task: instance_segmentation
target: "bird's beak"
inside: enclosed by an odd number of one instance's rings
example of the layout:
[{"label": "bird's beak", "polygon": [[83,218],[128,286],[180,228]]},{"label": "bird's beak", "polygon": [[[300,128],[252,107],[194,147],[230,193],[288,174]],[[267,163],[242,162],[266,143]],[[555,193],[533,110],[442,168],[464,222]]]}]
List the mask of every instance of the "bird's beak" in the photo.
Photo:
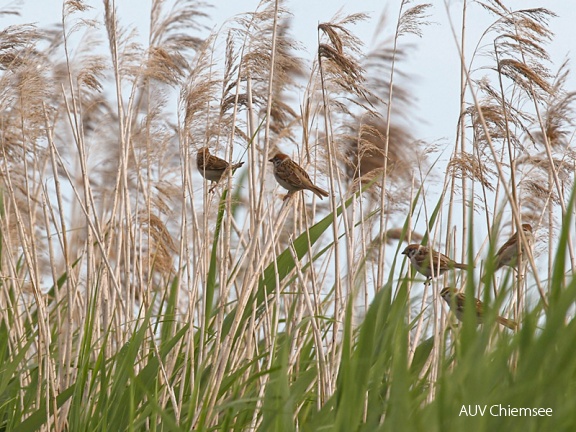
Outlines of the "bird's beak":
[{"label": "bird's beak", "polygon": [[275,161],[272,159],[267,160],[270,162],[271,162]]},{"label": "bird's beak", "polygon": [[408,250],[406,249],[401,253],[405,255],[406,255]]}]

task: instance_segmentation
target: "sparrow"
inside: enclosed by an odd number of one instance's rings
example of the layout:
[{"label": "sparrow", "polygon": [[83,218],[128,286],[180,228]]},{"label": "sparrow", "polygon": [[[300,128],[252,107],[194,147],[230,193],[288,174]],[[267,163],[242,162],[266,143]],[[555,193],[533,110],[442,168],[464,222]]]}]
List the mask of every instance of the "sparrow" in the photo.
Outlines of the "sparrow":
[{"label": "sparrow", "polygon": [[[518,258],[518,249],[519,233],[517,231],[501,246],[496,255],[496,270],[497,270],[504,266],[516,267]],[[531,248],[534,242],[534,238],[531,225],[526,223],[527,224],[522,224],[522,228],[526,241]],[[520,247],[522,255],[522,259],[526,259],[527,255],[523,245],[521,242]]]},{"label": "sparrow", "polygon": [[[426,246],[415,244],[409,244],[401,254],[407,255],[410,260],[413,267],[420,273],[427,277],[426,283],[428,283],[432,278],[440,275],[450,269],[458,268],[459,269],[466,269],[469,267],[465,264],[458,263],[445,255],[435,251]],[[432,263],[430,263],[430,259],[432,259]]]},{"label": "sparrow", "polygon": [[[198,170],[203,177],[212,182],[218,183],[224,174],[228,170],[234,171],[242,166],[245,162],[241,162],[231,165],[226,161],[216,156],[211,155],[208,147],[201,147],[197,153],[197,166]],[[214,189],[215,185],[210,189],[210,193]]]},{"label": "sparrow", "polygon": [[[441,291],[440,295],[448,304],[453,313],[454,313],[459,321],[463,321],[464,317],[464,310],[466,299],[464,294],[451,287],[446,287]],[[478,298],[474,298],[477,321],[478,325],[482,324],[484,311],[483,304]],[[496,322],[510,329],[515,330],[517,327],[517,323],[513,321],[497,315]]]},{"label": "sparrow", "polygon": [[274,163],[274,175],[278,183],[289,192],[284,199],[285,200],[292,196],[292,194],[298,191],[306,189],[312,191],[321,199],[328,196],[328,192],[314,185],[305,170],[292,160],[285,154],[279,152],[268,161]]}]

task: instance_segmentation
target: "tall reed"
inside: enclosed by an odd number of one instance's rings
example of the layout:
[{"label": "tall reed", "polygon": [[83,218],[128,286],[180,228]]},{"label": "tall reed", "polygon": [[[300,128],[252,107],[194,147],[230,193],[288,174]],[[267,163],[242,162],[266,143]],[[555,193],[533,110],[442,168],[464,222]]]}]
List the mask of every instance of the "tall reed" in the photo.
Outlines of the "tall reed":
[{"label": "tall reed", "polygon": [[[206,37],[209,9],[200,1],[151,2],[149,40],[142,44],[108,0],[100,20],[92,20],[87,2],[64,1],[61,26],[54,32],[27,25],[7,27],[0,34],[0,118],[1,122],[0,255],[0,430],[115,430],[428,430],[493,429],[572,430],[575,363],[572,353],[574,296],[574,153],[572,149],[575,93],[567,89],[568,63],[553,72],[546,45],[552,38],[548,9],[511,10],[497,0],[461,4],[464,24],[470,14],[490,14],[494,21],[478,41],[467,42],[465,24],[452,30],[461,61],[460,110],[454,142],[448,147],[419,140],[406,61],[414,37],[425,37],[431,5],[401,1],[397,20],[384,16],[376,46],[366,48],[353,30],[368,18],[365,14],[339,15],[320,25],[314,58],[305,58],[290,29],[290,14],[281,1],[263,1],[256,11],[237,16]],[[324,202],[306,191],[284,201],[268,161],[278,149],[292,156],[330,196]],[[458,261],[470,263],[470,271],[449,272],[425,286],[401,254],[407,243],[426,243]],[[494,254],[516,228],[527,221],[535,228],[536,246],[517,269],[495,269]],[[213,191],[196,169],[196,151],[204,146],[228,161],[245,161],[244,167],[223,178]],[[472,307],[465,308],[463,324],[457,323],[438,293],[450,285],[485,302],[484,324],[478,328]],[[462,416],[462,406],[501,406],[553,409],[552,417]],[[521,323],[517,333],[497,328],[496,315],[504,315]]]}]

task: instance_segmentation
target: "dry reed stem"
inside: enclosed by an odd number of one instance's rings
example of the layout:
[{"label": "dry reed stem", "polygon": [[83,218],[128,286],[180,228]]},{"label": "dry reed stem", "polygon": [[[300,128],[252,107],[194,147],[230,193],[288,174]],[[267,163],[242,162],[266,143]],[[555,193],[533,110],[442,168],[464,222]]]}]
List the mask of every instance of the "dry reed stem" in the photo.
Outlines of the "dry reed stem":
[{"label": "dry reed stem", "polygon": [[[387,249],[394,241],[421,241],[413,230],[418,220],[409,210],[418,189],[423,222],[428,226],[436,202],[429,187],[436,179],[424,158],[434,148],[411,138],[411,101],[397,68],[404,54],[399,42],[402,34],[421,34],[428,5],[401,8],[391,49],[380,48],[366,57],[350,26],[364,18],[356,14],[319,25],[317,53],[299,111],[291,100],[304,70],[279,1],[266,3],[261,11],[237,18],[226,37],[223,72],[216,54],[220,33],[203,40],[195,36],[205,15],[195,2],[180,3],[191,7],[164,11],[162,1],[153,2],[148,47],[139,46],[117,17],[112,2],[105,2],[104,26],[110,51],[106,58],[89,52],[96,40],[87,37],[85,49],[75,50],[72,34],[80,30],[86,3],[66,2],[61,39],[47,54],[38,50],[41,32],[30,26],[7,28],[0,35],[0,116],[2,120],[2,177],[6,206],[1,218],[4,268],[0,304],[15,313],[8,340],[11,346],[20,347],[35,313],[39,315],[36,339],[27,362],[40,364],[36,409],[44,396],[48,401],[77,380],[81,341],[91,337],[93,354],[110,360],[130,340],[149,309],[154,318],[163,316],[163,293],[178,283],[176,320],[171,337],[185,321],[191,327],[175,349],[187,365],[179,371],[180,356],[162,360],[157,323],[150,323],[133,367],[136,373],[154,356],[160,367],[158,405],[171,411],[179,423],[190,405],[195,426],[219,426],[220,410],[234,394],[222,388],[230,371],[254,362],[237,380],[247,384],[256,372],[260,387],[252,396],[259,398],[249,424],[254,428],[261,425],[264,400],[280,336],[289,335],[288,372],[297,376],[302,348],[313,344],[316,376],[307,389],[317,397],[318,410],[335,393],[342,355],[342,328],[348,310],[365,307],[390,276]],[[551,230],[557,205],[565,209],[565,188],[572,185],[574,156],[570,149],[574,94],[563,91],[567,70],[561,68],[555,82],[533,57],[546,58],[546,49],[537,39],[549,39],[543,11],[504,12],[500,2],[488,2],[486,8],[497,15],[493,70],[500,72],[496,86],[489,77],[478,79],[462,58],[462,104],[458,135],[439,198],[450,197],[427,232],[430,244],[446,243],[448,252],[459,249],[452,211],[458,206],[456,180],[462,178],[462,217],[466,222],[469,208],[485,208],[487,226],[498,224],[500,189],[510,203],[515,223],[548,219]],[[285,149],[329,186],[331,196],[327,205],[305,193],[280,206],[272,188],[269,155],[274,148]],[[431,399],[446,345],[446,324],[434,293],[409,287],[409,300],[420,296],[416,312],[408,306],[407,319],[422,311],[410,335],[408,359],[425,336],[435,336],[434,350],[422,375],[429,371]],[[190,160],[197,148],[206,144],[229,160],[246,158],[247,177],[239,172],[210,195]],[[329,212],[335,212],[352,190],[367,179],[382,178],[370,193],[356,197],[318,244],[307,246],[308,263],[297,260],[293,239]],[[297,263],[283,281],[277,273],[275,286],[261,305],[253,301],[264,271],[286,249]],[[212,306],[208,309],[207,288],[220,191],[229,190],[215,253],[216,273]],[[54,430],[65,430],[68,407],[46,403]],[[525,294],[521,275],[510,306],[520,315]],[[194,391],[207,383],[207,393],[185,403],[188,379]],[[466,152],[465,126],[471,126],[474,151]],[[174,121],[169,104],[179,91],[178,117]],[[464,87],[470,88],[474,103],[464,108]],[[532,255],[528,257],[541,294],[543,290]],[[50,56],[62,51],[66,62],[54,63]],[[526,99],[535,103],[534,116],[523,107]],[[54,297],[47,296],[45,278],[54,285]],[[31,384],[30,374],[18,377],[23,387]],[[409,229],[404,235],[398,228],[407,218]],[[102,90],[114,87],[111,103]],[[507,94],[507,82],[514,83],[513,97]],[[223,327],[234,308],[230,330]],[[468,241],[466,224],[462,232],[462,245]],[[94,326],[82,325],[94,313]],[[313,254],[329,245],[316,262]],[[403,284],[403,274],[389,279]],[[53,70],[54,78],[38,71]],[[65,273],[64,285],[56,284]]]}]

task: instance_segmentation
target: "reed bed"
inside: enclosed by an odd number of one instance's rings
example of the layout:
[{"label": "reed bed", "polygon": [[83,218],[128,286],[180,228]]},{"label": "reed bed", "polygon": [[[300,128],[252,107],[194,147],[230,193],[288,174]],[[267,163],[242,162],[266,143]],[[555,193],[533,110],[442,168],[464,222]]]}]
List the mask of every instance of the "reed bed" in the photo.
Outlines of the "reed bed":
[{"label": "reed bed", "polygon": [[[452,29],[461,56],[460,112],[451,144],[419,140],[406,60],[412,49],[407,35],[426,37],[432,5],[402,0],[398,17],[385,16],[375,46],[365,47],[353,30],[368,18],[361,12],[318,24],[318,43],[313,58],[305,58],[290,28],[290,12],[281,1],[263,1],[256,11],[236,16],[206,37],[210,9],[199,0],[151,1],[149,42],[140,44],[111,1],[105,0],[102,20],[90,20],[87,1],[64,1],[61,25],[54,31],[23,24],[0,31],[0,402],[0,431],[198,430],[247,431],[576,430],[573,411],[576,377],[574,302],[574,180],[576,155],[573,150],[575,93],[565,87],[571,73],[567,62],[554,71],[547,50],[553,12],[544,8],[512,10],[497,0],[462,2],[462,18],[483,13],[493,20],[479,40],[467,41],[465,27]],[[279,150],[292,156],[330,196],[322,201],[307,190],[283,201],[285,191],[276,184],[269,159]],[[401,253],[408,243],[428,244],[469,268],[449,272],[426,284]],[[495,253],[522,222],[532,224],[536,242],[517,269],[496,269]],[[196,169],[196,151],[207,145],[216,156],[245,165],[213,186]],[[461,324],[439,295],[446,285],[484,300],[484,324],[478,327],[473,308],[466,306]],[[462,408],[493,407],[551,409],[552,415],[462,415]],[[519,322],[516,332],[498,327],[497,314]]]}]

